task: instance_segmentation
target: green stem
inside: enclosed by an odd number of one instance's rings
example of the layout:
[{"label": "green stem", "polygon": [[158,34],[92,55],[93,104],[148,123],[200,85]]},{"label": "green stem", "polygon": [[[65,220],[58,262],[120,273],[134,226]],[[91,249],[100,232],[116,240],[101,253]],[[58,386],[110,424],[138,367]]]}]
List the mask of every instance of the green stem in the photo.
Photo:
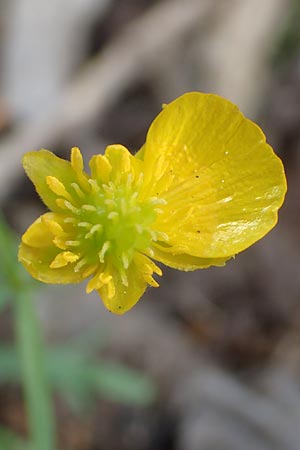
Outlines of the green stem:
[{"label": "green stem", "polygon": [[15,314],[15,322],[17,343],[20,354],[25,397],[28,416],[28,422],[31,440],[34,450],[55,450],[55,432],[54,417],[49,386],[46,379],[44,357],[43,341],[35,309],[33,303],[31,293],[27,286],[23,285],[16,289]]}]

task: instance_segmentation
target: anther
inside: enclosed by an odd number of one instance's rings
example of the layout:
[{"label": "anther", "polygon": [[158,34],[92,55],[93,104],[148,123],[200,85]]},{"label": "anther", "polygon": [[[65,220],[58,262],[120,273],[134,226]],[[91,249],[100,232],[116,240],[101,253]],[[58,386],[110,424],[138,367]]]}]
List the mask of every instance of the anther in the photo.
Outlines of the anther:
[{"label": "anther", "polygon": [[150,234],[152,240],[155,242],[158,240],[157,235],[157,233],[156,232],[152,230],[148,230]]},{"label": "anther", "polygon": [[75,265],[74,270],[75,272],[79,272],[80,270],[87,262],[86,258],[83,258]]},{"label": "anther", "polygon": [[96,181],[97,180],[91,179],[88,180],[88,181],[92,188],[92,190],[94,193],[99,191],[99,187]]},{"label": "anther", "polygon": [[68,217],[62,220],[64,221],[62,222],[67,223],[73,223],[73,224],[77,222],[77,219],[73,217]]},{"label": "anther", "polygon": [[53,176],[47,176],[46,178],[46,182],[49,187],[53,193],[57,194],[56,195],[64,197],[64,198],[72,201],[72,197],[71,196],[66,189],[63,183]]},{"label": "anther", "polygon": [[80,151],[78,147],[73,147],[71,150],[71,164],[76,173],[81,173],[83,169],[83,159]]},{"label": "anther", "polygon": [[57,198],[59,199],[56,199],[56,203],[59,207],[63,209],[67,209],[71,211],[72,213],[77,214],[79,213],[79,209],[78,209],[68,201],[61,198]]},{"label": "anther", "polygon": [[101,224],[95,224],[91,229],[85,236],[86,239],[90,238],[94,233],[98,231],[102,231],[103,228]]},{"label": "anther", "polygon": [[86,228],[90,229],[88,228],[91,228],[92,224],[88,222],[80,222],[76,225],[79,227]]},{"label": "anther", "polygon": [[65,241],[65,244],[66,246],[77,247],[80,245],[80,241],[76,240],[69,240]]},{"label": "anther", "polygon": [[141,172],[139,175],[138,179],[136,185],[137,183],[137,187],[140,187],[143,182],[144,176],[145,175]]},{"label": "anther", "polygon": [[107,183],[109,184],[102,184],[102,187],[106,194],[112,196],[114,192],[115,188],[114,184],[111,182]]},{"label": "anther", "polygon": [[75,191],[78,196],[78,197],[83,198],[84,198],[85,195],[77,183],[73,182],[72,184],[71,182],[71,185]]},{"label": "anther", "polygon": [[94,212],[98,211],[97,210],[95,206],[87,204],[85,204],[80,207],[84,210]]},{"label": "anther", "polygon": [[149,247],[147,248],[146,248],[145,252],[147,252],[147,254],[151,257],[155,256],[154,255],[154,251]]},{"label": "anther", "polygon": [[151,197],[150,199],[150,203],[153,205],[166,205],[167,203],[167,201],[165,199],[156,197]]},{"label": "anther", "polygon": [[116,202],[112,199],[105,199],[104,202],[106,205],[114,207],[118,207],[117,206]]},{"label": "anther", "polygon": [[104,261],[104,257],[106,253],[110,247],[110,241],[105,241],[100,252],[98,254],[100,262],[103,263]]},{"label": "anther", "polygon": [[127,287],[128,287],[128,278],[124,270],[122,268],[120,271],[121,280],[123,285]]},{"label": "anther", "polygon": [[129,265],[129,260],[127,255],[125,255],[127,254],[123,252],[122,255],[122,260],[124,268],[124,269],[128,269]]},{"label": "anther", "polygon": [[151,275],[147,273],[143,273],[143,277],[144,279],[150,286],[155,287],[159,287],[159,283],[155,280],[154,279]]},{"label": "anther", "polygon": [[109,217],[107,218],[113,221],[116,222],[119,217],[119,213],[115,211],[113,211],[109,213],[107,217]]},{"label": "anther", "polygon": [[157,231],[156,234],[157,238],[162,240],[167,241],[169,240],[169,236],[165,233],[160,231]]},{"label": "anther", "polygon": [[77,208],[68,201],[66,199],[64,202],[65,207],[71,211],[72,212],[76,214],[80,213],[79,212],[79,209]]},{"label": "anther", "polygon": [[71,252],[63,252],[56,255],[56,256],[52,262],[51,261],[50,268],[53,269],[60,268],[65,266],[69,263],[72,263],[78,260],[79,258],[79,256]]}]

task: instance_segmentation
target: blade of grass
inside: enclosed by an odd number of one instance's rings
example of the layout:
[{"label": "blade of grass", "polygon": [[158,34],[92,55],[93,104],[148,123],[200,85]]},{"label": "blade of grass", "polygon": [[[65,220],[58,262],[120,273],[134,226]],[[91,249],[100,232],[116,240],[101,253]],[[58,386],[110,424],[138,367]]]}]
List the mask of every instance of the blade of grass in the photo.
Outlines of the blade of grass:
[{"label": "blade of grass", "polygon": [[39,325],[32,299],[32,288],[34,284],[18,262],[17,257],[17,241],[15,235],[10,229],[0,210],[0,247],[2,250],[0,261],[0,271],[1,277],[6,288],[10,293],[11,297],[15,299],[14,306],[14,313],[16,337],[18,350],[20,357],[22,379],[28,416],[28,420],[31,448],[35,450],[55,450],[55,435],[54,418],[48,382],[45,370],[43,342]]},{"label": "blade of grass", "polygon": [[42,338],[36,314],[29,289],[23,286],[15,294],[15,323],[18,348],[20,354],[22,375],[24,387],[31,441],[34,450],[55,450],[55,426],[49,387],[46,376],[43,346]]}]

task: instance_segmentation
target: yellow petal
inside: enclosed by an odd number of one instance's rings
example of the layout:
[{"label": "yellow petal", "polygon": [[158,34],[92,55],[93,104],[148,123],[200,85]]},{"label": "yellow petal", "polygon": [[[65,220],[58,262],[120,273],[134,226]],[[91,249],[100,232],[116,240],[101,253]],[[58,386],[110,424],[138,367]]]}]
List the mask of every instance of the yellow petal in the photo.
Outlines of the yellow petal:
[{"label": "yellow petal", "polygon": [[78,180],[75,172],[71,165],[71,163],[58,157],[51,152],[43,149],[39,151],[26,153],[23,158],[23,165],[26,172],[33,183],[38,193],[48,208],[54,211],[59,211],[59,208],[56,202],[57,195],[47,183],[47,177],[51,176],[52,182],[54,178],[60,181],[66,190],[68,190],[72,183],[76,183]]},{"label": "yellow petal", "polygon": [[43,215],[37,219],[25,232],[22,237],[22,243],[31,247],[36,248],[45,248],[49,247],[53,245],[53,236],[48,230],[46,224],[42,220]]},{"label": "yellow petal", "polygon": [[110,174],[112,169],[111,165],[106,157],[102,155],[94,155],[91,159],[89,163],[91,171],[92,177],[102,183],[106,183],[108,182],[110,178]]},{"label": "yellow petal", "polygon": [[[85,278],[81,272],[75,272],[74,269],[76,262],[73,257],[74,261],[73,263],[69,257],[69,263],[67,266],[58,268],[50,268],[50,266],[57,258],[61,258],[57,255],[61,254],[61,250],[52,243],[53,235],[46,223],[46,221],[39,218],[32,224],[24,234],[19,249],[18,259],[32,276],[40,281],[47,283],[56,283],[61,284],[72,283],[76,283],[81,281]],[[49,216],[53,218],[54,214],[49,213],[44,216]]]},{"label": "yellow petal", "polygon": [[213,266],[224,266],[226,262],[231,257],[223,258],[201,258],[193,256],[186,254],[174,254],[169,248],[157,245],[158,244],[152,244],[151,250],[152,248],[153,253],[152,257],[156,260],[168,266],[179,270],[188,271],[194,271],[194,270],[207,268]]},{"label": "yellow petal", "polygon": [[72,263],[78,260],[79,259],[79,255],[75,254],[72,252],[67,251],[58,254],[51,263],[50,266],[51,269],[55,268],[60,268],[66,266],[67,266],[68,263]]},{"label": "yellow petal", "polygon": [[144,277],[140,267],[133,261],[132,263],[126,271],[127,285],[126,286],[118,269],[116,269],[112,264],[109,269],[109,274],[113,277],[98,290],[100,296],[106,308],[113,313],[118,314],[123,314],[132,308],[137,302],[143,294],[147,286],[147,282]]},{"label": "yellow petal", "polygon": [[111,177],[113,181],[118,182],[126,182],[129,174],[132,176],[132,180],[138,177],[142,170],[143,164],[140,160],[136,158],[131,155],[127,148],[121,145],[111,145],[106,148],[105,155],[110,164],[112,168]]},{"label": "yellow petal", "polygon": [[165,107],[152,124],[148,133],[144,151],[145,175],[144,196],[156,196],[164,198],[167,202],[153,227],[154,231],[159,231],[168,235],[167,243],[174,255],[185,254],[202,258],[225,259],[245,249],[262,237],[276,224],[278,208],[282,205],[286,189],[286,182],[282,163],[265,140],[265,136],[258,126],[244,117],[237,107],[228,101],[215,95],[196,93],[190,93],[184,95]]},{"label": "yellow petal", "polygon": [[78,147],[73,147],[71,150],[71,165],[75,171],[76,172],[80,174],[81,174],[84,168],[84,165],[82,155]]}]

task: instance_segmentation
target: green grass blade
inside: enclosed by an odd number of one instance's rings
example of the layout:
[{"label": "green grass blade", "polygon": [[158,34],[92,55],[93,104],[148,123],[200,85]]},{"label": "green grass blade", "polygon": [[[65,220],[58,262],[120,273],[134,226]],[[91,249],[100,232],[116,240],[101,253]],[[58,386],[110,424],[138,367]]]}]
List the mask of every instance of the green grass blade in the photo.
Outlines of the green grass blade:
[{"label": "green grass blade", "polygon": [[55,450],[55,432],[54,417],[48,384],[46,375],[42,339],[30,292],[26,289],[17,293],[15,300],[15,321],[18,349],[20,354],[21,366],[29,424],[30,434],[34,450]]}]

